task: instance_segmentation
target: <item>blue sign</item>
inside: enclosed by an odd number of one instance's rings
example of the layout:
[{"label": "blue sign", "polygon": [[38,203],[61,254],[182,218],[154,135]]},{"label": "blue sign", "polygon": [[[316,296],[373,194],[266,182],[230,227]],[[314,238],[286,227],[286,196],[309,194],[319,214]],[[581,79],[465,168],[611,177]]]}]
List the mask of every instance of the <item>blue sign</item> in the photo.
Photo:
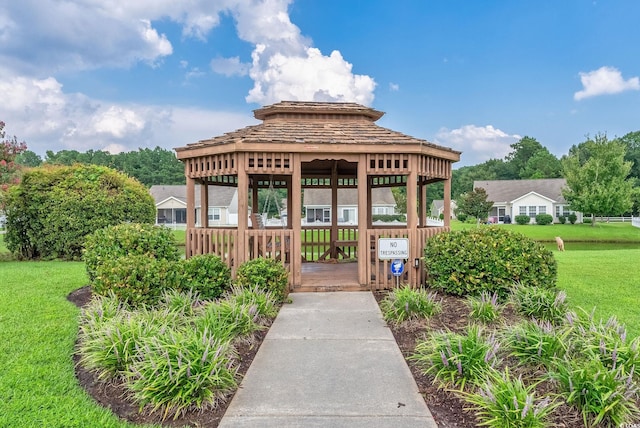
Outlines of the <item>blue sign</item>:
[{"label": "blue sign", "polygon": [[391,264],[391,271],[394,276],[401,276],[404,270],[404,265],[403,261],[399,259],[395,259]]}]

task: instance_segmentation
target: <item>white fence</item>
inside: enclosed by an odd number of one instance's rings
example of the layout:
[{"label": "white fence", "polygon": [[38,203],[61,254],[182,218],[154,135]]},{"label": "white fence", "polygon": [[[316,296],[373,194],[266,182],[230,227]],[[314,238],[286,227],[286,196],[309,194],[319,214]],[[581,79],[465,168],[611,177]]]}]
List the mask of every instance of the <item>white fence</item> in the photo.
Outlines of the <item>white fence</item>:
[{"label": "white fence", "polygon": [[637,218],[632,218],[632,220],[631,221],[633,226],[638,227],[640,228],[640,217],[635,217]]}]

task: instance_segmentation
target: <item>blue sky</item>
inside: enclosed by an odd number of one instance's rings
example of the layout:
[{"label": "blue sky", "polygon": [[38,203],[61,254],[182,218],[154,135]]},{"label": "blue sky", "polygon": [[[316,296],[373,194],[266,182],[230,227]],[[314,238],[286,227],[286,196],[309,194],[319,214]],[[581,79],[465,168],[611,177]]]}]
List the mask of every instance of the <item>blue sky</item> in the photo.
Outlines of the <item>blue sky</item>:
[{"label": "blue sky", "polygon": [[7,133],[27,142],[29,148],[39,154],[66,149],[123,151],[159,146],[170,149],[256,123],[251,110],[282,100],[356,101],[386,112],[379,125],[463,151],[460,167],[504,156],[521,136],[534,137],[559,157],[571,147],[600,132],[613,137],[640,130],[640,2],[634,0],[600,1],[564,0],[477,1],[445,0],[67,0],[0,0],[0,120],[7,122]]}]

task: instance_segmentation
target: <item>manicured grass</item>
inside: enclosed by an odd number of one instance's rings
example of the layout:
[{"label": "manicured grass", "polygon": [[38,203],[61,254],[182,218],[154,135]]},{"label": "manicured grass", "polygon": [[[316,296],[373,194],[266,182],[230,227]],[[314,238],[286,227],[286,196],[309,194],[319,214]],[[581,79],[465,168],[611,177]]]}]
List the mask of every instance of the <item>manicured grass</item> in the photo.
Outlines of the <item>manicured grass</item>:
[{"label": "manicured grass", "polygon": [[71,357],[78,330],[78,309],[66,299],[67,294],[87,283],[84,264],[75,262],[20,262],[6,261],[0,263],[0,353],[0,427],[127,427],[132,425],[121,422],[109,411],[99,406],[80,388],[74,374],[74,365]]},{"label": "manicured grass", "polygon": [[[598,222],[594,227],[589,224],[557,224],[541,226],[542,225],[520,225],[514,224],[490,226],[504,228],[512,231],[521,233],[537,241],[554,241],[556,236],[560,236],[566,242],[637,242],[640,249],[640,228],[634,227],[629,222],[623,223],[602,223]],[[477,226],[474,224],[462,223],[458,221],[452,221],[451,226],[453,230],[466,230]],[[480,227],[487,227],[484,224]]]},{"label": "manicured grass", "polygon": [[581,307],[589,312],[596,306],[595,318],[606,318],[615,314],[619,321],[627,325],[629,337],[640,336],[640,314],[638,307],[640,300],[640,276],[637,269],[638,260],[640,260],[640,248],[632,249],[554,252],[558,265],[558,286],[567,292],[569,304],[574,308]]}]

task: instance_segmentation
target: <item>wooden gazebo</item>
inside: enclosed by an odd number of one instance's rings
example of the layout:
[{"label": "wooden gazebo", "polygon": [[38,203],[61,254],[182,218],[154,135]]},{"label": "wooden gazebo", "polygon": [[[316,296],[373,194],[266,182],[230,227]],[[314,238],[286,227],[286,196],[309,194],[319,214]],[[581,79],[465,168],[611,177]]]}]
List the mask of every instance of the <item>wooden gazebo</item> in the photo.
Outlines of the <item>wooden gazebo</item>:
[{"label": "wooden gazebo", "polygon": [[[460,152],[378,126],[375,122],[385,113],[354,103],[296,102],[286,101],[260,108],[253,113],[262,123],[175,149],[179,159],[184,162],[187,185],[187,213],[186,256],[208,253],[216,253],[230,266],[234,275],[237,267],[245,261],[258,257],[269,257],[279,260],[288,270],[291,290],[306,289],[302,265],[319,260],[341,264],[351,260],[353,273],[352,283],[361,289],[381,289],[393,287],[398,281],[418,286],[424,276],[424,267],[420,261],[426,238],[449,229],[449,214],[452,164],[460,159]],[[209,227],[207,209],[200,209],[200,227],[196,227],[195,200],[196,184],[199,184],[201,207],[207,207],[208,185],[237,187],[238,207],[238,227]],[[406,225],[378,226],[372,221],[371,194],[373,188],[406,186],[407,206]],[[302,196],[304,188],[331,188],[332,209],[329,223],[318,225],[302,225]],[[286,219],[280,227],[265,227],[255,214],[259,213],[258,189],[286,189]],[[379,238],[407,239],[409,252],[405,270],[399,278],[391,274],[391,260],[378,258]],[[427,227],[426,196],[428,184],[444,180],[444,226]],[[338,224],[338,188],[357,188],[357,226],[346,226]]]}]

